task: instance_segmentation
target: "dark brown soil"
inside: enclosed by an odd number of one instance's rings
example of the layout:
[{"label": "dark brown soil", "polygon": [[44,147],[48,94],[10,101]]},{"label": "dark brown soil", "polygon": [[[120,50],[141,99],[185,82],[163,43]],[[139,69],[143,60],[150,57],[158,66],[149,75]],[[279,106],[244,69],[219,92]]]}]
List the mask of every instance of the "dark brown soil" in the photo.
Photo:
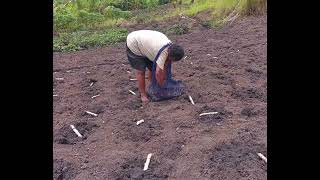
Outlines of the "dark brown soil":
[{"label": "dark brown soil", "polygon": [[[220,29],[210,29],[196,25],[186,34],[180,36],[168,35],[171,40],[185,47],[186,59],[173,65],[174,78],[183,81],[186,86],[185,94],[175,99],[151,103],[146,106],[142,106],[139,97],[136,81],[129,81],[130,77],[135,79],[134,72],[130,67],[125,55],[125,43],[121,43],[108,47],[92,49],[70,53],[54,53],[53,64],[54,75],[53,84],[53,94],[58,95],[53,97],[54,157],[54,179],[96,179],[107,180],[144,179],[151,180],[175,179],[179,180],[210,179],[220,180],[249,179],[267,179],[267,165],[258,157],[257,153],[267,154],[267,25],[266,16],[244,18]],[[142,171],[148,153],[153,153],[148,171]],[[72,123],[85,138],[79,138],[70,127]],[[219,114],[200,116],[199,113],[217,111]],[[138,126],[135,122],[142,119],[146,121]],[[195,106],[190,103],[188,95],[192,96]],[[85,113],[85,111],[96,113],[97,117]],[[136,96],[130,94],[129,90],[136,92]],[[131,30],[144,28],[138,26]],[[164,25],[160,24],[158,28]]]},{"label": "dark brown soil", "polygon": [[87,139],[87,136],[91,134],[95,128],[98,128],[99,126],[93,123],[89,122],[79,122],[74,125],[75,127],[83,137],[81,138],[78,137],[69,126],[64,126],[60,129],[58,131],[55,135],[54,133],[54,142],[61,144],[74,144],[79,141]]},{"label": "dark brown soil", "polygon": [[74,169],[73,165],[69,162],[67,162],[62,159],[54,159],[53,164],[54,162],[54,173],[53,178],[58,180],[62,180],[73,179],[76,175],[77,171]]}]

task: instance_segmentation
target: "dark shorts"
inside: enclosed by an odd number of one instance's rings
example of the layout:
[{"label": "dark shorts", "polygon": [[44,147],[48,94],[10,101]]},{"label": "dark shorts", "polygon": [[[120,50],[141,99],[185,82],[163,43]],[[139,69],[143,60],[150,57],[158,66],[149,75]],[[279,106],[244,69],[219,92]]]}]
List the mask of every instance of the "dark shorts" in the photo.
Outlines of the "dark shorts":
[{"label": "dark shorts", "polygon": [[148,67],[152,68],[153,62],[151,61],[146,57],[136,55],[127,47],[126,46],[127,50],[127,54],[128,60],[132,68],[137,69],[135,70],[146,71],[144,70]]}]

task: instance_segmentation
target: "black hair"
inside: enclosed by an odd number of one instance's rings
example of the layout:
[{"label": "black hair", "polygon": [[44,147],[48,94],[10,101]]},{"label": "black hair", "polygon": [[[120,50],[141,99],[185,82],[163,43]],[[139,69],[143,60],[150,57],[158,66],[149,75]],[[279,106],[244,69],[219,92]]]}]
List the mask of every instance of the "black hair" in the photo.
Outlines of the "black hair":
[{"label": "black hair", "polygon": [[173,58],[174,61],[178,61],[182,59],[184,55],[184,50],[181,46],[174,44],[172,44],[169,48],[170,51],[168,52],[170,52],[169,55],[172,59]]}]

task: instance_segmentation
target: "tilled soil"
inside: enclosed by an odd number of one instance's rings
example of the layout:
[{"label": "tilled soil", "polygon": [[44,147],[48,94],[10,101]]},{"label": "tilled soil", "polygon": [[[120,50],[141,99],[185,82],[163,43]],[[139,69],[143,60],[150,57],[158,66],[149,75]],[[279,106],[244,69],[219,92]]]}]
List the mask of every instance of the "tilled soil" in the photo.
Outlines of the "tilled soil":
[{"label": "tilled soil", "polygon": [[[267,179],[267,165],[258,157],[257,153],[267,154],[267,16],[247,17],[232,24],[219,29],[197,28],[187,34],[176,36],[168,35],[172,40],[185,48],[186,58],[182,61],[173,64],[174,79],[182,80],[186,87],[184,94],[176,99],[158,102],[152,102],[145,106],[141,105],[136,81],[130,81],[135,75],[126,58],[125,42],[111,46],[70,53],[54,53],[53,62],[54,77],[53,82],[53,96],[54,160],[54,179],[108,179],[112,180],[139,179],[157,180],[164,179],[192,180],[197,179],[226,179],[230,180],[241,179]],[[148,171],[143,171],[143,166],[149,153],[153,153]],[[70,128],[71,124],[75,126],[84,137],[80,139]],[[200,113],[216,111],[219,114],[199,116]],[[193,98],[195,105],[190,104],[188,94]],[[146,121],[138,126],[135,122],[142,119]],[[85,113],[86,110],[99,115],[95,116]],[[136,91],[136,95],[132,95],[128,90]]]}]

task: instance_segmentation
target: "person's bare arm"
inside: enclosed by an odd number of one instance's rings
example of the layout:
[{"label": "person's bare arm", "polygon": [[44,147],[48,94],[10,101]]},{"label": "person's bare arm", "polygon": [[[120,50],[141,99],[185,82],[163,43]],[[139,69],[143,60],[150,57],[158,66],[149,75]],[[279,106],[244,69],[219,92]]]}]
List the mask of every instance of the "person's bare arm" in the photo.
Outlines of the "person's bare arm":
[{"label": "person's bare arm", "polygon": [[156,70],[156,77],[157,83],[161,86],[163,86],[165,81],[165,71],[163,70],[157,65]]},{"label": "person's bare arm", "polygon": [[166,72],[168,64],[172,62],[169,60],[167,60],[164,66],[164,70],[162,70],[157,64],[156,71],[156,79],[159,85],[162,86],[164,85],[166,78]]}]

